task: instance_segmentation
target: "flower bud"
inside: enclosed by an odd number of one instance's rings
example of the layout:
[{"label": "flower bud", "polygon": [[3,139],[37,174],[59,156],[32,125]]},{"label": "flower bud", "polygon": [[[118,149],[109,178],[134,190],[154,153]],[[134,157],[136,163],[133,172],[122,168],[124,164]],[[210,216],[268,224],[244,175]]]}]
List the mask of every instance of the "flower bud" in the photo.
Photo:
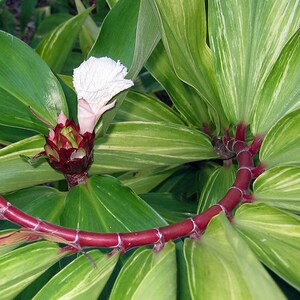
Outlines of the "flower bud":
[{"label": "flower bud", "polygon": [[53,168],[63,173],[68,181],[69,187],[71,187],[81,182],[85,182],[87,178],[87,171],[93,160],[94,133],[87,132],[83,134],[80,133],[79,126],[71,119],[70,121],[62,112],[58,118],[58,123],[54,129],[50,129],[48,136],[46,138],[46,143],[44,147],[45,151],[38,155],[45,155],[48,162]]}]

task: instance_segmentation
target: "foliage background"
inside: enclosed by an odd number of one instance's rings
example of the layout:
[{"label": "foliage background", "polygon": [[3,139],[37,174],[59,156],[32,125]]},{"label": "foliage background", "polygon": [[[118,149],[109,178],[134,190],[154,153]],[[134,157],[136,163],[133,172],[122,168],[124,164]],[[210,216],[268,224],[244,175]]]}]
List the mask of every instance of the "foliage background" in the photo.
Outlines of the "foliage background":
[{"label": "foliage background", "polygon": [[[300,290],[299,239],[299,112],[299,25],[300,15],[299,1],[211,1],[109,0],[96,2],[96,10],[88,9],[92,1],[0,1],[0,28],[22,39],[30,46],[4,33],[0,33],[0,137],[2,148],[0,152],[0,191],[13,205],[34,216],[64,226],[102,232],[135,231],[171,224],[200,213],[220,200],[235,180],[236,163],[224,165],[214,150],[210,138],[202,132],[202,124],[208,123],[214,135],[221,137],[226,126],[232,134],[240,121],[248,123],[247,141],[258,135],[266,136],[256,161],[263,162],[267,170],[250,186],[256,202],[242,205],[235,212],[233,225],[221,214],[212,220],[200,240],[184,239],[169,243],[156,255],[148,246],[108,258],[106,249],[88,251],[99,268],[94,269],[84,256],[58,252],[58,245],[47,240],[23,245],[18,243],[0,247],[0,294],[2,299],[56,299],[63,297],[81,299],[119,299],[120,295],[126,295],[126,299],[267,299],[298,299]],[[48,129],[27,110],[29,105],[47,120],[54,122],[61,109],[76,120],[76,99],[71,80],[72,70],[90,55],[112,57],[129,67],[129,78],[135,78],[135,86],[130,92],[119,94],[117,107],[106,114],[98,125],[94,159],[87,185],[80,185],[67,192],[63,176],[44,163],[34,167],[23,160],[20,155],[32,156],[42,150]],[[0,221],[3,233],[15,227],[10,222]]]}]

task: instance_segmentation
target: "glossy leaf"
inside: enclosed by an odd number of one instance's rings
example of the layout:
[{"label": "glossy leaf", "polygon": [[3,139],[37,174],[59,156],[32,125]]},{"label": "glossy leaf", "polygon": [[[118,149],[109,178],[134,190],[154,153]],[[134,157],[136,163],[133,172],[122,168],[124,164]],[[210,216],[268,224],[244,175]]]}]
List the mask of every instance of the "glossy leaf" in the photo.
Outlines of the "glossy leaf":
[{"label": "glossy leaf", "polygon": [[187,84],[180,80],[176,74],[171,62],[165,50],[162,42],[159,42],[157,46],[152,53],[146,64],[146,67],[149,71],[164,88],[170,97],[173,103],[176,108],[189,123],[198,128],[202,123],[210,123],[208,112],[207,104],[200,98],[195,89]]},{"label": "glossy leaf", "polygon": [[166,222],[149,206],[128,188],[123,186],[116,178],[109,176],[94,176],[88,180],[86,184],[76,186],[70,190],[66,199],[65,209],[61,218],[61,221],[64,226],[86,230],[102,232],[121,232],[136,231],[166,225]]},{"label": "glossy leaf", "polygon": [[273,128],[269,132],[266,136],[264,140],[259,153],[260,161],[264,163],[268,167],[284,164],[285,165],[300,165],[300,133],[299,129],[300,123],[300,109],[295,111],[290,113],[275,124]]},{"label": "glossy leaf", "polygon": [[223,111],[219,101],[218,94],[216,87],[215,80],[212,68],[212,59],[211,52],[206,43],[206,32],[207,34],[206,21],[205,2],[196,0],[185,1],[183,0],[177,0],[170,2],[162,0],[154,0],[155,6],[158,16],[160,22],[163,42],[168,55],[177,75],[180,79],[196,89],[200,97],[208,103],[211,109],[215,109],[222,116]]},{"label": "glossy leaf", "polygon": [[287,214],[281,211],[261,203],[253,203],[255,204],[243,205],[237,210],[234,223],[237,228],[242,234],[246,241],[263,263],[278,275],[297,289],[300,290],[300,264],[299,260],[300,242],[300,221],[299,217],[291,214]]},{"label": "glossy leaf", "polygon": [[141,299],[154,299],[163,300],[176,299],[176,289],[177,285],[176,272],[177,274],[176,259],[175,246],[173,242],[168,242],[158,254],[149,249],[142,248],[136,251],[125,264],[121,270],[114,285],[110,298],[110,300],[116,300],[120,299],[120,294],[125,299],[131,300],[136,299],[136,300]]},{"label": "glossy leaf", "polygon": [[51,222],[58,224],[60,223],[60,216],[62,212],[64,207],[65,193],[59,191],[53,188],[42,186],[34,187],[28,189],[24,189],[19,191],[13,192],[4,196],[6,200],[10,202],[10,203],[28,214],[39,218]]},{"label": "glossy leaf", "polygon": [[36,135],[36,132],[33,131],[20,128],[6,126],[0,125],[0,144],[4,145],[8,145],[14,142]]},{"label": "glossy leaf", "polygon": [[[211,48],[213,53],[214,67],[219,92],[226,115],[231,123],[236,124],[241,121],[248,122],[252,110],[257,111],[261,115],[266,116],[262,111],[257,109],[253,104],[261,100],[263,87],[271,71],[283,48],[287,42],[299,27],[300,13],[298,0],[288,1],[277,0],[271,1],[254,1],[250,0],[242,1],[232,0],[226,1],[214,0],[209,2],[208,16]],[[262,101],[270,103],[270,98],[267,98]]]},{"label": "glossy leaf", "polygon": [[[168,123],[132,122],[113,123],[107,135],[95,141],[94,162],[89,170],[91,174],[107,173],[111,174],[116,172],[135,171],[146,168],[155,168],[181,164],[183,163],[216,157],[213,151],[213,148],[208,138],[200,132],[180,125]],[[51,168],[45,160],[36,166],[32,166],[19,155],[32,157],[42,151],[46,140],[41,136],[35,136],[10,145],[0,150],[0,193],[7,192],[43,183],[59,180],[64,178],[62,174]]]},{"label": "glossy leaf", "polygon": [[[98,57],[103,56],[108,56],[116,60],[120,60],[128,69],[128,78],[134,79],[140,71],[158,42],[160,38],[157,22],[150,6],[148,0],[139,0],[133,1],[119,0],[113,7],[103,22],[100,33],[89,55]],[[106,131],[110,123],[114,117],[127,92],[122,92],[117,98],[117,105],[103,116],[96,130],[97,135],[103,135]]]},{"label": "glossy leaf", "polygon": [[106,254],[101,253],[98,249],[87,252],[98,268],[93,268],[90,261],[86,257],[82,255],[73,261],[59,272],[52,278],[47,283],[35,296],[33,299],[37,300],[40,299],[45,299],[49,297],[50,294],[53,299],[59,299],[63,298],[68,299],[97,299],[110,276],[118,260],[118,255],[116,254],[110,257]]},{"label": "glossy leaf", "polygon": [[19,156],[22,155],[32,157],[42,151],[45,141],[42,136],[34,136],[34,137],[23,140],[17,143],[12,144],[0,150],[0,193],[4,193],[35,185],[58,180],[63,179],[63,175],[50,167],[46,161],[34,167],[22,158]]},{"label": "glossy leaf", "polygon": [[141,197],[144,200],[152,207],[169,223],[174,223],[179,222],[192,217],[196,215],[196,204],[193,202],[189,202],[178,199],[174,194],[168,193],[160,193],[150,192],[152,193],[142,194]]},{"label": "glossy leaf", "polygon": [[254,195],[255,201],[263,202],[271,206],[280,208],[297,213],[300,213],[300,167],[283,166],[279,166],[270,169],[265,172],[256,179],[253,185]]},{"label": "glossy leaf", "polygon": [[131,188],[136,194],[147,193],[175,172],[178,169],[175,167],[164,167],[162,168],[147,169],[139,171],[128,172],[118,177],[119,180],[125,185]]},{"label": "glossy leaf", "polygon": [[0,299],[12,299],[28,285],[38,277],[52,265],[68,254],[68,252],[60,252],[58,246],[54,243],[42,241],[25,246],[10,252],[0,257]]},{"label": "glossy leaf", "polygon": [[[135,170],[147,167],[155,167],[178,164],[216,157],[212,146],[208,137],[199,131],[175,124],[167,123],[145,122],[123,122],[110,125],[109,130],[105,136],[96,140],[95,144],[94,163],[91,169],[91,173],[94,173],[93,169],[101,167],[104,172],[111,172],[114,167],[115,172],[124,170]],[[112,165],[112,159],[114,164]]]},{"label": "glossy leaf", "polygon": [[57,80],[45,62],[26,44],[14,37],[4,32],[0,32],[0,50],[1,54],[0,59],[0,123],[5,125],[36,130],[47,134],[49,125],[45,125],[30,112],[29,106],[43,119],[55,124],[57,121],[58,114],[63,110],[67,116],[68,112],[63,92]]},{"label": "glossy leaf", "polygon": [[300,28],[297,32],[286,45],[274,66],[266,82],[262,92],[255,102],[255,108],[252,116],[251,127],[253,134],[264,134],[281,118],[289,112],[293,111],[295,109],[300,107],[300,86],[299,88],[300,75],[299,71],[300,67]]},{"label": "glossy leaf", "polygon": [[60,25],[54,30],[45,36],[45,37],[37,47],[36,50],[39,55],[43,58],[55,73],[59,73],[62,69],[77,37],[85,20],[91,10],[89,9],[74,17]]},{"label": "glossy leaf", "polygon": [[200,213],[206,210],[215,204],[223,198],[228,191],[228,190],[232,185],[236,177],[236,171],[233,165],[229,167],[222,167],[216,168],[209,178],[204,187],[200,196],[197,213]]},{"label": "glossy leaf", "polygon": [[139,93],[130,91],[127,95],[123,102],[114,119],[114,122],[138,121],[151,122],[168,122],[180,124],[184,124],[181,118],[170,108],[165,104],[157,99],[147,94]]},{"label": "glossy leaf", "polygon": [[188,271],[188,277],[191,296],[192,299],[272,299],[285,299],[280,290],[267,272],[257,259],[245,242],[233,228],[223,213],[218,216],[213,218],[209,224],[203,236],[198,240],[186,239],[184,245],[184,253]]}]

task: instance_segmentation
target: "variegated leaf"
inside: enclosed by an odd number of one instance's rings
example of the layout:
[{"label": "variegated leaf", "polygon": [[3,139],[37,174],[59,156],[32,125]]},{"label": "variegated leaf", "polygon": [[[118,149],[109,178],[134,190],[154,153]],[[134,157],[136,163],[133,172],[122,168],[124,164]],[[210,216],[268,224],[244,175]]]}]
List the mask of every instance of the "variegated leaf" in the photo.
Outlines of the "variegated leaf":
[{"label": "variegated leaf", "polygon": [[265,172],[256,179],[253,185],[254,193],[254,197],[256,201],[262,202],[270,205],[276,207],[284,209],[298,213],[300,213],[300,167],[284,166],[279,166],[270,169]]},{"label": "variegated leaf", "polygon": [[220,102],[217,90],[214,76],[212,68],[212,59],[211,52],[206,43],[207,33],[206,22],[205,1],[201,0],[188,0],[190,1],[180,0],[167,1],[161,0],[153,0],[154,4],[161,26],[162,37],[165,49],[178,77],[183,81],[195,88],[201,98],[206,101],[210,108],[216,110],[220,118],[224,119],[223,109]]},{"label": "variegated leaf", "polygon": [[[299,27],[300,17],[300,6],[298,0],[285,1],[279,0],[270,1],[250,0],[241,1],[239,0],[214,0],[209,2],[209,24],[210,40],[213,53],[214,67],[220,96],[224,110],[231,123],[236,124],[241,121],[248,122],[250,119],[250,112],[256,108],[252,105],[259,99],[267,79],[284,46]],[[265,112],[258,111],[263,117]],[[270,101],[269,98],[263,101]]]},{"label": "variegated leaf", "polygon": [[279,121],[273,127],[266,136],[261,147],[259,155],[260,161],[264,163],[268,167],[284,164],[287,165],[300,165],[300,132],[299,128],[300,124],[300,109],[290,113]]},{"label": "variegated leaf", "polygon": [[187,266],[190,291],[192,299],[246,299],[244,300],[286,299],[268,273],[260,263],[244,241],[228,221],[224,213],[213,218],[209,224],[203,236],[198,240],[186,239],[184,245],[184,254]]},{"label": "variegated leaf", "polygon": [[196,127],[204,123],[208,123],[212,120],[209,119],[208,108],[206,102],[200,98],[196,90],[192,87],[179,79],[167,54],[162,42],[160,42],[152,53],[146,64],[146,67],[152,75],[164,88],[170,97],[175,107],[189,123]]},{"label": "variegated leaf", "polygon": [[263,203],[256,203],[243,205],[237,210],[234,220],[234,224],[241,233],[251,248],[265,265],[300,291],[300,262],[299,258],[300,248],[300,218],[295,215],[285,213],[280,210],[271,207]]},{"label": "variegated leaf", "polygon": [[260,95],[254,101],[251,119],[251,129],[254,134],[264,134],[281,118],[287,113],[292,111],[300,106],[300,84],[299,86],[300,78],[300,28],[297,32],[286,45],[274,66],[266,82]]},{"label": "variegated leaf", "polygon": [[59,272],[50,280],[46,284],[35,296],[33,300],[46,299],[51,295],[51,299],[97,299],[110,276],[118,260],[118,255],[116,254],[110,257],[106,254],[101,253],[98,249],[86,252],[96,265],[96,269],[92,266],[90,261],[86,257],[82,255],[73,261]]},{"label": "variegated leaf", "polygon": [[155,253],[149,249],[142,248],[136,251],[125,264],[118,275],[110,296],[110,300],[119,300],[121,295],[122,299],[137,300],[141,299],[150,300],[154,299],[161,300],[171,300],[176,299],[177,280],[176,276],[177,274],[175,244],[169,241],[159,253]]},{"label": "variegated leaf", "polygon": [[60,249],[55,243],[43,241],[31,244],[12,251],[0,257],[0,299],[12,299],[21,291],[45,271],[52,265],[68,254],[68,252],[61,252]]}]

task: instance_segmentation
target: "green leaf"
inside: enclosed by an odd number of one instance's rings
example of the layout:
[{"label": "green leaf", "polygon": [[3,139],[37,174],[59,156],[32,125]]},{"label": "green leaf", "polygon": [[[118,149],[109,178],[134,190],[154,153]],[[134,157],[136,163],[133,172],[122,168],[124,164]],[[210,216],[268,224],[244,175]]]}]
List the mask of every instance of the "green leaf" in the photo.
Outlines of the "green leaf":
[{"label": "green leaf", "polygon": [[39,55],[43,58],[55,73],[60,73],[69,55],[75,41],[80,31],[83,24],[91,9],[89,9],[65,22],[48,34],[45,37],[37,47],[36,50]]},{"label": "green leaf", "polygon": [[300,89],[299,85],[300,79],[300,30],[297,32],[286,45],[274,66],[266,82],[260,95],[256,100],[254,104],[255,108],[252,113],[251,128],[253,134],[266,134],[271,127],[282,117],[300,106]]},{"label": "green leaf", "polygon": [[198,128],[202,123],[210,123],[208,112],[207,104],[200,98],[195,89],[187,84],[180,80],[177,76],[170,60],[165,50],[162,42],[160,41],[152,53],[146,64],[146,67],[152,75],[164,88],[170,97],[176,108],[189,123]]},{"label": "green leaf", "polygon": [[[110,174],[118,172],[131,171],[135,171],[147,168],[155,168],[181,164],[188,162],[217,157],[213,152],[213,148],[207,136],[200,132],[193,129],[189,129],[184,126],[169,123],[127,122],[113,124],[107,135],[95,141],[94,162],[90,170],[90,174],[108,173]],[[42,151],[46,140],[41,136],[35,136],[10,145],[0,150],[0,193],[7,192],[43,183],[59,180],[64,178],[62,174],[51,168],[46,161],[34,167],[20,157],[22,155],[32,157]]]},{"label": "green leaf", "polygon": [[140,198],[132,192],[129,188],[122,186],[120,182],[115,178],[110,176],[96,176],[89,178],[86,184],[76,186],[69,191],[66,200],[65,209],[61,218],[61,221],[64,226],[86,230],[102,232],[125,232],[143,230],[154,227],[158,227],[168,224],[157,213]]},{"label": "green leaf", "polygon": [[262,202],[272,206],[290,211],[297,213],[300,213],[300,167],[282,166],[278,166],[270,169],[266,171],[256,179],[253,185],[254,195],[255,202],[256,201]]},{"label": "green leaf", "polygon": [[32,0],[30,1],[23,1],[22,0],[21,5],[20,24],[21,34],[24,35],[25,30],[30,19],[34,11],[36,5],[38,1],[36,0]]},{"label": "green leaf", "polygon": [[110,298],[110,300],[119,300],[121,294],[124,299],[132,300],[135,299],[150,299],[165,300],[176,299],[176,290],[177,284],[176,275],[177,271],[175,246],[173,242],[169,242],[163,247],[165,248],[158,253],[153,253],[153,251],[149,249],[141,248],[135,252],[125,264],[121,270],[114,285]]},{"label": "green leaf", "polygon": [[236,171],[233,165],[229,167],[222,167],[216,168],[209,178],[204,187],[201,193],[198,205],[198,209],[197,212],[198,214],[206,210],[215,204],[223,198],[228,191],[228,190],[232,185],[236,177]]},{"label": "green leaf", "polygon": [[136,194],[147,193],[175,172],[178,169],[175,167],[162,167],[164,168],[145,169],[145,170],[130,172],[125,173],[117,178],[125,185],[131,188]]},{"label": "green leaf", "polygon": [[190,202],[179,200],[174,194],[168,193],[160,193],[150,192],[152,193],[142,194],[141,197],[144,200],[152,207],[169,223],[174,223],[179,222],[192,217],[196,215],[196,205],[194,202]]},{"label": "green leaf", "polygon": [[186,239],[184,245],[184,253],[187,266],[190,291],[192,299],[263,299],[286,299],[273,281],[270,276],[251,251],[245,242],[233,228],[223,212],[211,220],[203,236],[198,240]]},{"label": "green leaf", "polygon": [[[100,31],[97,25],[91,16],[88,16],[85,21],[84,24],[83,29],[84,27],[92,39],[94,41],[95,41]],[[85,11],[86,10],[84,6],[80,0],[75,0],[75,4],[79,14]],[[99,2],[98,0],[98,2],[97,5]]]},{"label": "green leaf", "polygon": [[33,299],[37,300],[40,299],[47,299],[50,294],[52,299],[59,299],[63,298],[68,299],[97,299],[110,276],[118,260],[118,255],[109,256],[100,252],[99,250],[93,250],[86,253],[93,259],[98,268],[94,269],[90,262],[86,257],[82,255],[73,261],[58,273],[37,293]]},{"label": "green leaf", "polygon": [[129,170],[136,170],[148,167],[157,167],[184,163],[217,157],[215,153],[208,137],[199,131],[175,124],[167,123],[145,122],[123,122],[112,124],[109,129],[107,135],[101,138],[98,138],[95,142],[94,163],[91,169],[91,173],[94,174],[94,168],[104,170],[101,172],[111,172],[114,168],[115,172]]},{"label": "green leaf", "polygon": [[1,54],[0,59],[0,123],[6,125],[36,130],[47,134],[49,125],[44,124],[34,116],[28,107],[31,106],[36,113],[43,119],[55,124],[57,121],[57,117],[62,110],[67,115],[68,111],[63,92],[57,80],[47,65],[31,48],[21,41],[14,37],[4,32],[0,32],[0,50]]},{"label": "green leaf", "polygon": [[36,132],[33,131],[20,128],[13,127],[0,125],[0,144],[4,145],[8,145],[14,142],[36,135]]},{"label": "green leaf", "polygon": [[34,243],[18,249],[5,254],[0,257],[0,299],[12,299],[21,291],[52,265],[68,254],[68,252],[61,252],[59,247],[54,243],[44,241],[40,242]]},{"label": "green leaf", "polygon": [[147,94],[135,92],[130,91],[127,95],[123,102],[114,119],[114,122],[138,121],[151,122],[168,122],[175,123],[183,125],[184,124],[181,118],[170,108],[165,104],[157,99]]},{"label": "green leaf", "polygon": [[32,157],[42,151],[46,140],[41,136],[35,136],[10,145],[0,150],[0,193],[4,193],[35,185],[58,180],[63,179],[63,175],[49,166],[46,160],[39,165],[34,167],[19,156],[22,155]]},{"label": "green leaf", "polygon": [[[236,124],[242,121],[249,122],[251,110],[256,110],[261,116],[265,117],[265,111],[256,109],[253,104],[260,100],[261,94],[265,83],[271,71],[283,48],[287,42],[299,27],[300,7],[297,0],[287,1],[278,0],[268,1],[256,1],[248,0],[244,1],[232,0],[224,1],[214,0],[209,2],[208,17],[209,23],[210,41],[213,54],[214,68],[220,96],[226,115],[231,123]],[[262,101],[270,103],[270,98],[267,98]]]},{"label": "green leaf", "polygon": [[211,109],[215,109],[219,114],[222,119],[223,115],[223,110],[220,103],[216,87],[215,80],[212,68],[212,59],[211,52],[206,43],[206,33],[207,35],[206,22],[205,1],[193,0],[188,1],[182,0],[169,1],[159,0],[154,0],[155,5],[161,27],[162,37],[165,49],[178,77],[184,82],[195,88],[201,98],[207,102]]},{"label": "green leaf", "polygon": [[291,214],[287,214],[277,209],[268,206],[262,203],[253,203],[255,204],[242,205],[237,211],[234,219],[234,223],[237,228],[242,234],[246,241],[262,262],[278,275],[297,289],[300,290],[300,263],[299,259],[300,243],[300,218]]},{"label": "green leaf", "polygon": [[[134,1],[120,0],[113,7],[103,22],[100,33],[89,55],[97,57],[104,56],[108,56],[116,60],[120,60],[128,69],[128,73],[127,77],[134,79],[140,71],[158,42],[160,38],[157,22],[150,6],[147,0],[136,0]],[[110,123],[114,117],[127,92],[122,92],[117,98],[117,102],[116,107],[104,114],[96,130],[97,135],[103,135],[106,131]]]},{"label": "green leaf", "polygon": [[60,216],[62,212],[64,207],[65,193],[59,191],[53,188],[39,186],[21,190],[5,195],[5,199],[18,208],[32,216],[54,223],[59,224],[60,222]]},{"label": "green leaf", "polygon": [[290,113],[279,121],[273,127],[266,136],[262,144],[259,154],[260,161],[268,167],[284,164],[285,165],[300,165],[300,133],[299,129],[300,123],[300,109],[295,111]]},{"label": "green leaf", "polygon": [[1,9],[0,12],[0,28],[5,31],[14,35],[16,34],[16,19],[12,13],[7,9]]},{"label": "green leaf", "polygon": [[32,40],[30,44],[34,49],[39,43],[49,32],[54,30],[60,25],[71,18],[72,17],[70,14],[66,13],[57,13],[46,16],[42,21],[41,21],[37,28],[35,32]]}]

